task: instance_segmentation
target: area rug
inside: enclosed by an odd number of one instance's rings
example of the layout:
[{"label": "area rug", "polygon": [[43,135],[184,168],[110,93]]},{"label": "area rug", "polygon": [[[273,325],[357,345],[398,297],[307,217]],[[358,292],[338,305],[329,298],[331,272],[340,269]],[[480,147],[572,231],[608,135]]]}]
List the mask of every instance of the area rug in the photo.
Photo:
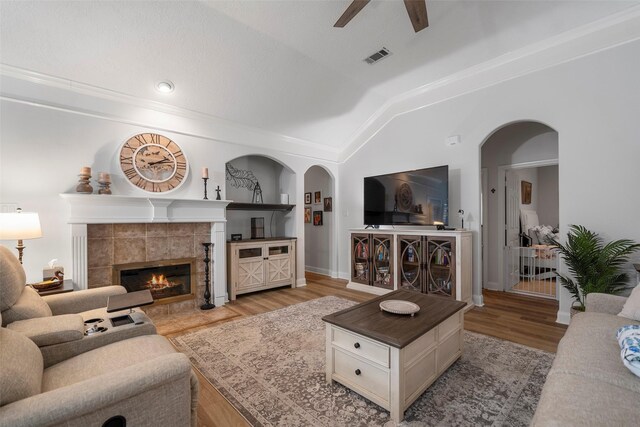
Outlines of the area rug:
[{"label": "area rug", "polygon": [[[356,304],[341,298],[329,296],[213,327],[172,339],[175,345],[190,358],[195,367],[213,384],[253,426],[394,426],[387,411],[337,383],[328,386],[325,381],[325,329],[321,317]],[[463,356],[438,379],[406,412],[402,426],[525,426],[530,424],[544,382],[553,360],[552,354],[475,333],[465,332],[465,346]]]}]

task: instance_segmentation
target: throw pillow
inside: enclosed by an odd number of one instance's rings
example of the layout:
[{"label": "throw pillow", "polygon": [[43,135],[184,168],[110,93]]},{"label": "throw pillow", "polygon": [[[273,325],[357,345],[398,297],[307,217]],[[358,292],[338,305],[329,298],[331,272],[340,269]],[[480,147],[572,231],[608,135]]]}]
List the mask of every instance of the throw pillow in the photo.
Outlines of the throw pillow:
[{"label": "throw pillow", "polygon": [[635,336],[640,338],[640,325],[627,325],[618,329],[616,335],[620,347],[622,350],[624,340],[629,337]]},{"label": "throw pillow", "polygon": [[634,375],[640,377],[640,337],[636,336],[632,336],[624,339],[622,343],[621,355],[623,363]]},{"label": "throw pillow", "polygon": [[636,286],[631,293],[624,305],[622,311],[617,315],[623,317],[624,317],[638,321],[640,321],[640,286]]}]

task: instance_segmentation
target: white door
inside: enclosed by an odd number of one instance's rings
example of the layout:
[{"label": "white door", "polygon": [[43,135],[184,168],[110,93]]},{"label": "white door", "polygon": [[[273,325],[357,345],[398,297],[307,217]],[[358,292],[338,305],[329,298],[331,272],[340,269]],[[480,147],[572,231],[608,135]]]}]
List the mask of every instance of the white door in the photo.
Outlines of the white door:
[{"label": "white door", "polygon": [[505,274],[504,275],[504,289],[509,290],[519,282],[519,201],[519,180],[517,175],[511,170],[505,170],[505,222],[504,245]]}]

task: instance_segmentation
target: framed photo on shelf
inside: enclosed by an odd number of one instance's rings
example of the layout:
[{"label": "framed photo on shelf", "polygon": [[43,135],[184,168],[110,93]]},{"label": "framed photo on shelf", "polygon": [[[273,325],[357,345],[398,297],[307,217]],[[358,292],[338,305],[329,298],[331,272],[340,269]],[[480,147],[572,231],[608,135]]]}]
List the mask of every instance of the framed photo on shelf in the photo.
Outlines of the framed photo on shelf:
[{"label": "framed photo on shelf", "polygon": [[312,219],[311,212],[311,208],[309,207],[305,207],[304,210],[304,223],[311,223],[311,217]]},{"label": "framed photo on shelf", "polygon": [[311,204],[311,199],[312,193],[310,192],[306,193],[305,194],[305,204]]},{"label": "framed photo on shelf", "polygon": [[324,211],[327,212],[332,212],[332,197],[328,197],[324,198]]},{"label": "framed photo on shelf", "polygon": [[313,222],[314,226],[322,226],[323,224],[323,212],[321,211],[314,211],[313,214]]},{"label": "framed photo on shelf", "polygon": [[322,201],[321,191],[317,191],[313,194],[315,195],[314,202],[315,204],[319,204],[323,202]]}]

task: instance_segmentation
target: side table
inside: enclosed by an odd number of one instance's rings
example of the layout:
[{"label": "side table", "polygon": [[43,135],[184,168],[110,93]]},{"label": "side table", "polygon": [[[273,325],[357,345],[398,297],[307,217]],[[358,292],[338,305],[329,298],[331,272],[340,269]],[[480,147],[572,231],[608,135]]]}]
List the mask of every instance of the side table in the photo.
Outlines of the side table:
[{"label": "side table", "polygon": [[34,288],[38,293],[41,296],[51,295],[70,292],[74,291],[73,280],[71,279],[64,279],[62,286],[56,288],[45,290],[38,290]]}]

